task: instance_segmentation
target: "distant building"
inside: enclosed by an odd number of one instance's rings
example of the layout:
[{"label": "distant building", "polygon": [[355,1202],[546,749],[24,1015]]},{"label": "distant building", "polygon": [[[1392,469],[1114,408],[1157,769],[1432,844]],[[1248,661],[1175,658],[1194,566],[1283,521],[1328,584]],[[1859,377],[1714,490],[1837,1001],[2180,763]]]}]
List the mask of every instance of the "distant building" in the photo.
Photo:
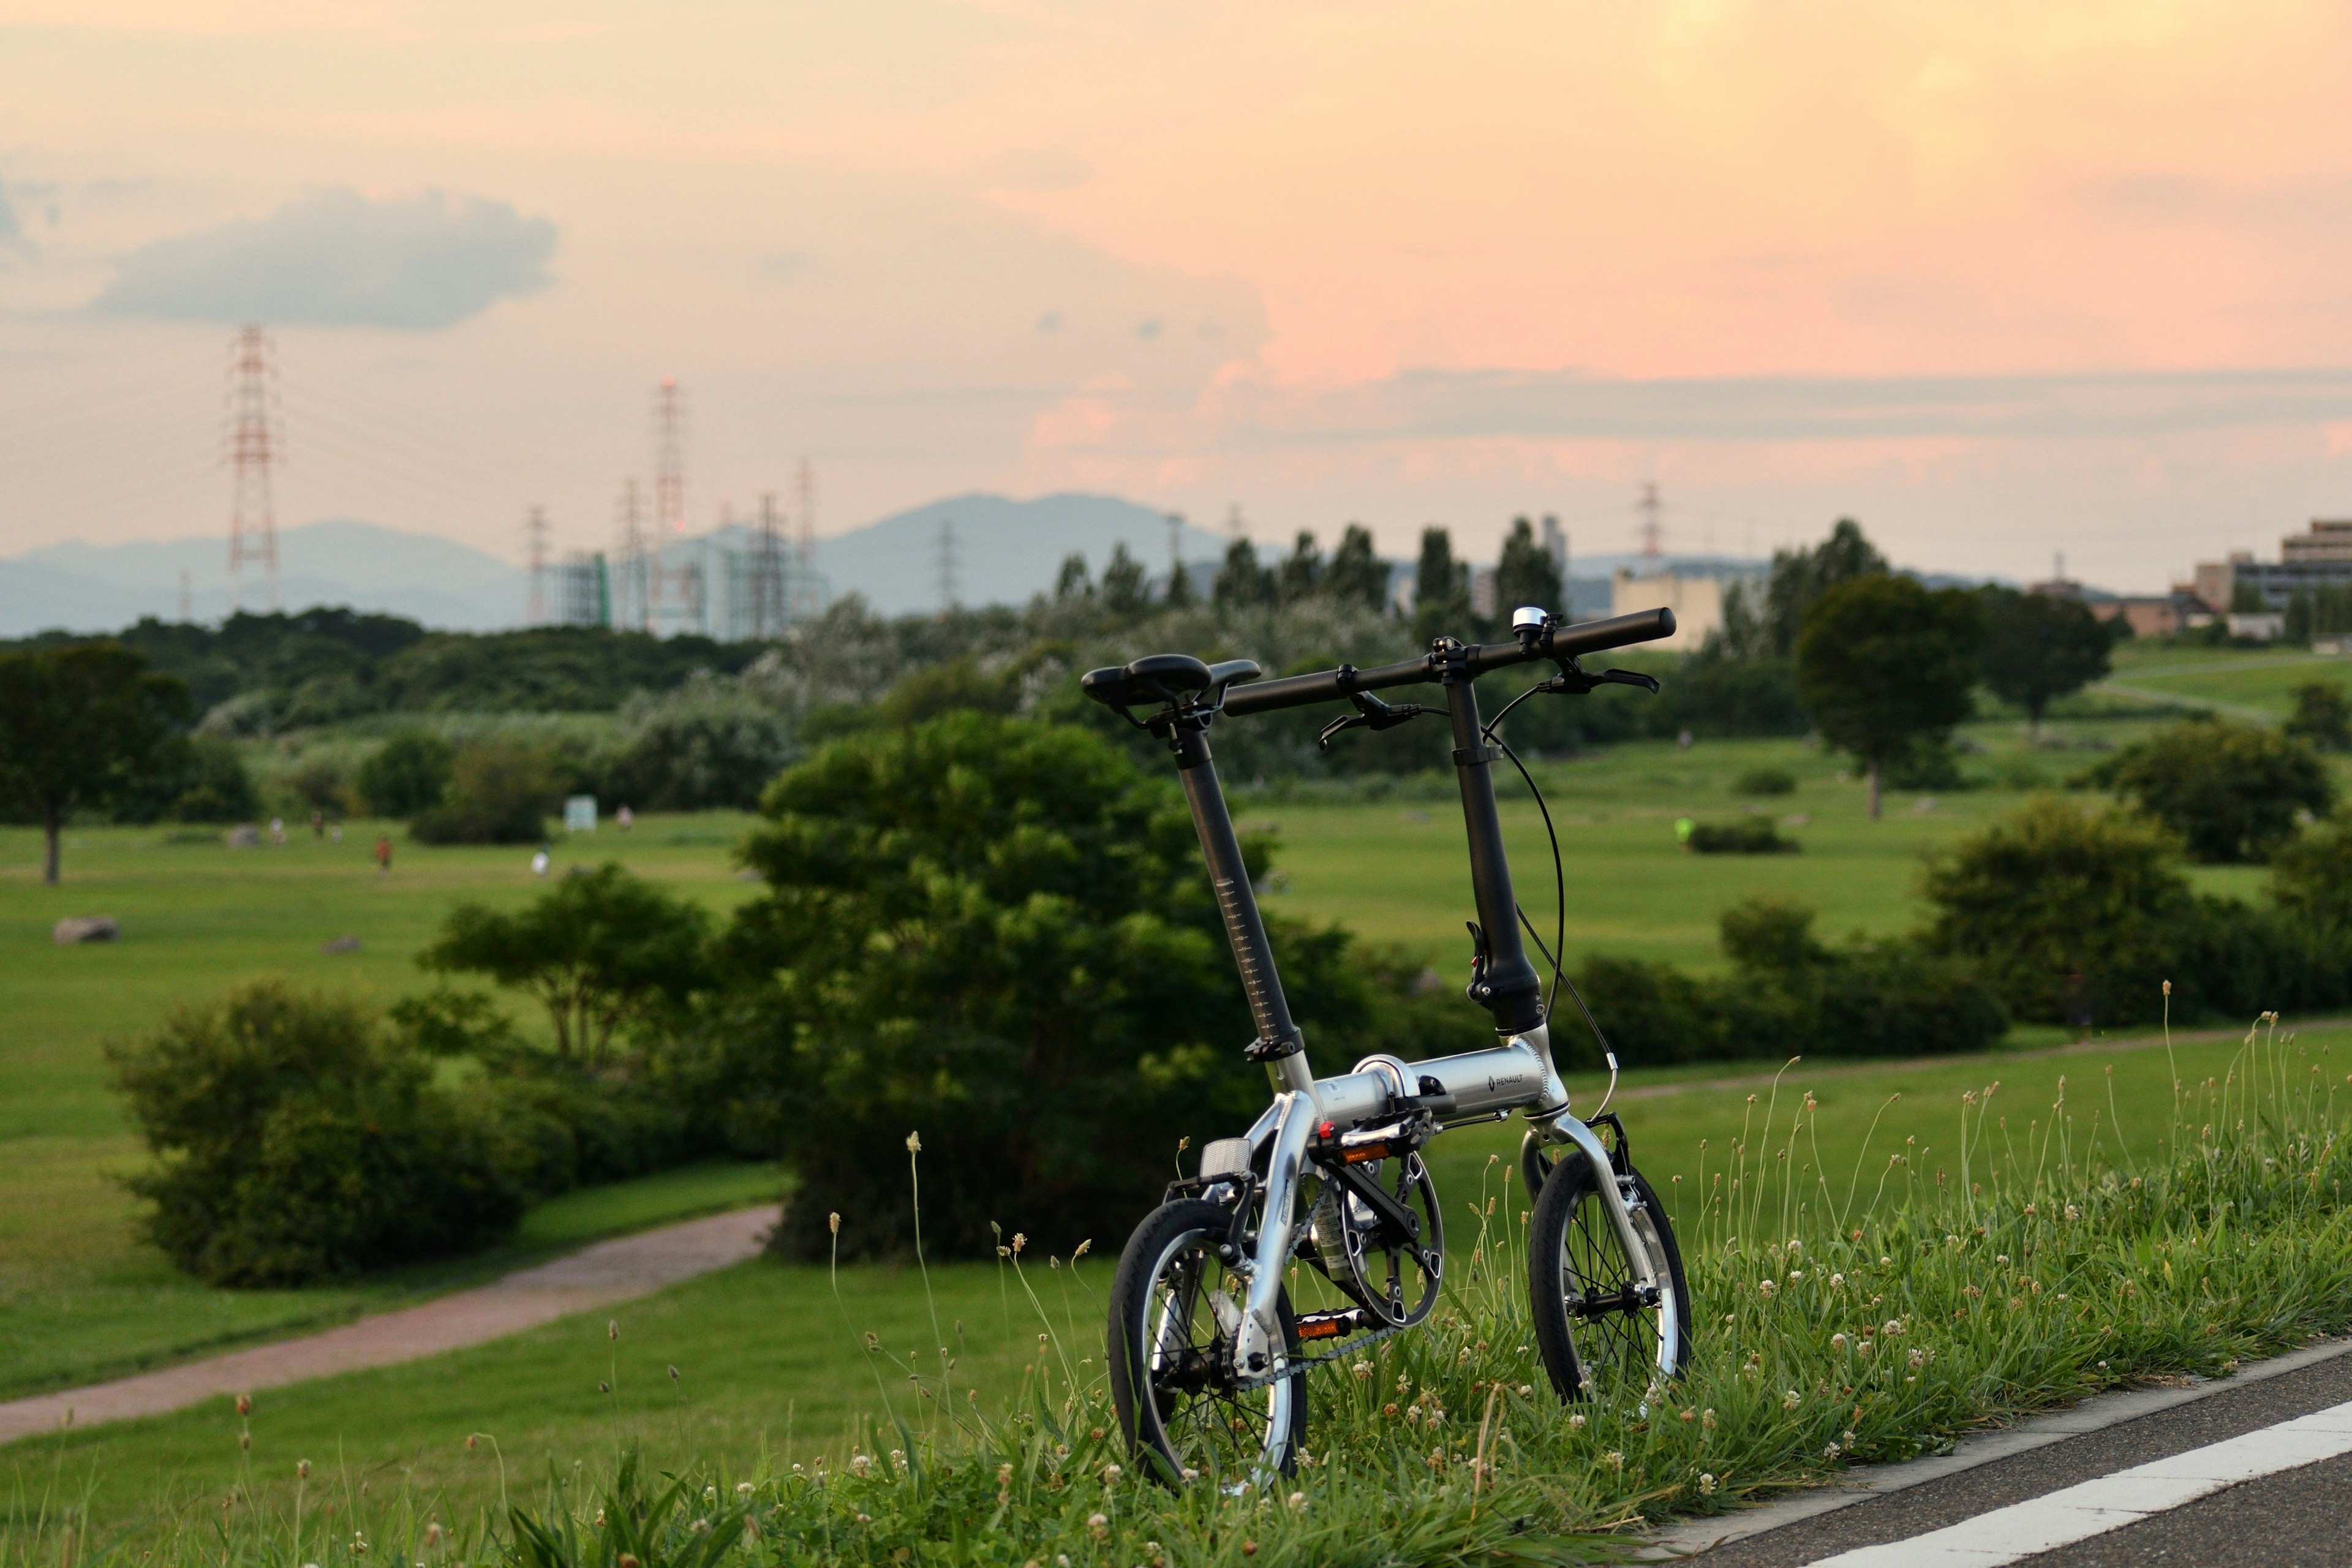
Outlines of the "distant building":
[{"label": "distant building", "polygon": [[2214,616],[2199,597],[2185,589],[2176,589],[2171,595],[2158,596],[2135,596],[2092,601],[2088,605],[2095,616],[2103,622],[2120,617],[2126,621],[2136,637],[2168,637],[2210,622]]},{"label": "distant building", "polygon": [[2284,613],[2296,592],[2352,586],[2352,519],[2315,519],[2305,533],[2282,539],[2282,559],[2275,563],[2258,563],[2249,552],[2232,552],[2226,561],[2200,563],[2190,591],[2215,613],[2230,613],[2239,603],[2242,590],[2259,598],[2262,610]]},{"label": "distant building", "polygon": [[1755,595],[1758,580],[1730,575],[1704,574],[1669,571],[1637,575],[1631,570],[1620,569],[1612,578],[1610,613],[1614,616],[1662,607],[1673,610],[1677,626],[1672,637],[1643,646],[1693,652],[1723,626],[1725,595],[1733,584],[1747,583],[1751,595]]},{"label": "distant building", "polygon": [[555,624],[645,629],[664,637],[692,633],[728,642],[778,635],[796,618],[796,606],[825,602],[822,580],[811,578],[814,593],[805,593],[795,552],[788,543],[772,544],[757,529],[729,522],[706,536],[672,540],[637,559],[577,552],[552,568],[551,616]]}]

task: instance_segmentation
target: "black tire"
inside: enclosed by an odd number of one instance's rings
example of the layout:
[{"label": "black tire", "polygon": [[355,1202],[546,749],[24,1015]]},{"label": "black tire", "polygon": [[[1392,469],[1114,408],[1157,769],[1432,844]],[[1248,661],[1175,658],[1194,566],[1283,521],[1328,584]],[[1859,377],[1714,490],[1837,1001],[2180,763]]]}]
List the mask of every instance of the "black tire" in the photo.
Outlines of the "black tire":
[{"label": "black tire", "polygon": [[[1107,1356],[1113,1400],[1123,1434],[1139,1469],[1171,1485],[1201,1478],[1229,1489],[1271,1474],[1292,1475],[1307,1426],[1307,1377],[1303,1368],[1262,1388],[1237,1391],[1233,1384],[1230,1334],[1214,1304],[1220,1291],[1229,1308],[1239,1308],[1244,1282],[1220,1261],[1215,1249],[1230,1230],[1230,1211],[1213,1203],[1187,1199],[1164,1205],[1145,1219],[1126,1244],[1110,1290]],[[1276,1305],[1287,1354],[1297,1360],[1297,1321],[1285,1290]]]},{"label": "black tire", "polygon": [[1589,1159],[1571,1149],[1545,1177],[1532,1216],[1528,1247],[1532,1317],[1538,1345],[1555,1392],[1565,1401],[1589,1399],[1621,1405],[1648,1400],[1654,1386],[1682,1374],[1690,1362],[1691,1302],[1683,1262],[1667,1214],[1638,1171],[1631,1177],[1637,1205],[1633,1218],[1645,1247],[1664,1266],[1667,1279],[1657,1304],[1644,1307],[1633,1300],[1631,1265],[1597,1188]]}]

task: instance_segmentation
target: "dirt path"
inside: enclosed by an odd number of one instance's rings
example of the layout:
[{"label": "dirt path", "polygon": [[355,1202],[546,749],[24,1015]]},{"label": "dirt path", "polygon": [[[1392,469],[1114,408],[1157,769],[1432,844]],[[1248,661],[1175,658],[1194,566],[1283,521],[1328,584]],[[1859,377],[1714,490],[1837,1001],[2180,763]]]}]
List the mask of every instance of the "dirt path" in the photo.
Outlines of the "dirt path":
[{"label": "dirt path", "polygon": [[119,1380],[0,1403],[0,1444],[55,1429],[166,1413],[219,1395],[233,1395],[356,1370],[402,1363],[501,1338],[564,1316],[631,1300],[755,1257],[781,1213],[769,1205],[709,1217],[596,1244],[573,1255],[510,1274],[491,1283],[313,1334]]}]

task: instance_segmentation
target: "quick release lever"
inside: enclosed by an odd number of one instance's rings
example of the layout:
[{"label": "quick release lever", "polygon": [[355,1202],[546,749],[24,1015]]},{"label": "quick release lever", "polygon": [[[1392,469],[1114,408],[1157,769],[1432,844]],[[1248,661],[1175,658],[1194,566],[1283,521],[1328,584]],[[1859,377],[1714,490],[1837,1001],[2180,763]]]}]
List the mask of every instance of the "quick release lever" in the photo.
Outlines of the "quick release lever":
[{"label": "quick release lever", "polygon": [[1331,721],[1318,734],[1318,749],[1327,749],[1336,736],[1344,731],[1360,726],[1377,731],[1393,728],[1424,713],[1437,710],[1417,703],[1390,704],[1368,692],[1360,691],[1349,694],[1357,712]]}]

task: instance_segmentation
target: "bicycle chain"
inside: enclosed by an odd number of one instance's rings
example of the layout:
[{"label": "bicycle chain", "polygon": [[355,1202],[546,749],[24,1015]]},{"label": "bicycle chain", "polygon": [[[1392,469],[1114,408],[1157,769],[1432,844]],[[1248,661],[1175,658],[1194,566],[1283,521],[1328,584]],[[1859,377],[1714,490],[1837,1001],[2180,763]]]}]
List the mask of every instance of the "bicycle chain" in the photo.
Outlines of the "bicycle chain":
[{"label": "bicycle chain", "polygon": [[1293,1357],[1283,1369],[1236,1380],[1235,1393],[1244,1393],[1267,1386],[1318,1366],[1359,1352],[1380,1342],[1421,1324],[1391,1324],[1350,1341],[1337,1349],[1314,1357]]}]

